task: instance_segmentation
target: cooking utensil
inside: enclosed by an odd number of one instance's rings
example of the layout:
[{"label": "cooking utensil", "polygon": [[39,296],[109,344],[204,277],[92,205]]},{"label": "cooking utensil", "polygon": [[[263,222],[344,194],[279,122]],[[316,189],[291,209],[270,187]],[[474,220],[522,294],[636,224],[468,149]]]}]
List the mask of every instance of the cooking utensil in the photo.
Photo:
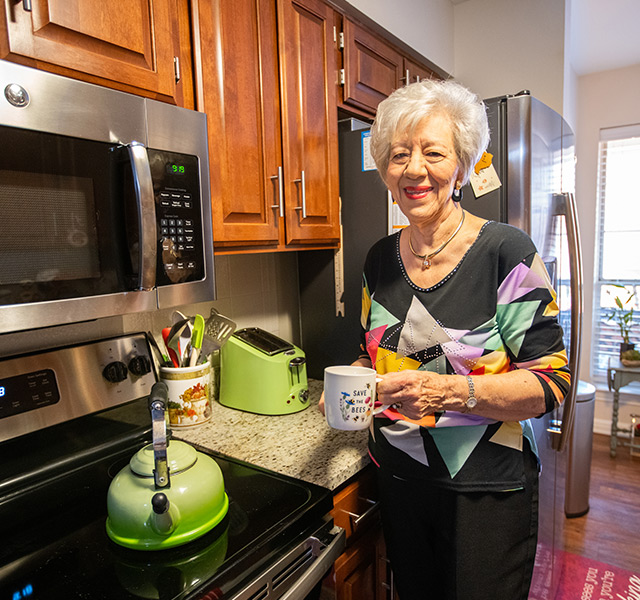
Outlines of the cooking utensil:
[{"label": "cooking utensil", "polygon": [[174,324],[171,328],[168,335],[168,341],[165,342],[170,352],[170,357],[172,350],[176,356],[177,367],[182,366],[181,360],[182,360],[180,345],[180,337],[184,329],[190,321],[188,319],[184,319]]},{"label": "cooking utensil", "polygon": [[226,515],[229,503],[221,470],[213,458],[197,451],[191,446],[183,442],[174,440],[168,441],[166,418],[167,398],[167,385],[161,381],[152,386],[149,403],[152,419],[152,430],[153,442],[145,446],[132,457],[130,464],[122,469],[111,482],[107,498],[108,516],[106,526],[109,537],[118,544],[132,549],[153,550],[169,548],[192,541],[215,527]]},{"label": "cooking utensil", "polygon": [[181,367],[189,366],[189,359],[191,351],[191,341],[193,330],[193,326],[191,320],[187,319],[185,326],[181,331],[178,340],[180,363]]},{"label": "cooking utensil", "polygon": [[153,351],[160,366],[171,366],[172,362],[168,356],[162,352],[156,340],[154,335],[149,331],[146,335],[150,345]]},{"label": "cooking utensil", "polygon": [[202,356],[207,356],[212,352],[219,349],[223,346],[236,330],[236,323],[229,318],[219,313],[215,308],[211,308],[210,315],[205,324],[202,351]]},{"label": "cooking utensil", "polygon": [[199,313],[194,318],[192,338],[191,339],[191,354],[189,358],[189,366],[195,366],[199,357],[202,346],[204,333],[205,323],[204,318]]},{"label": "cooking utensil", "polygon": [[172,325],[188,319],[181,311],[177,310],[175,310],[172,314]]},{"label": "cooking utensil", "polygon": [[176,368],[180,366],[178,362],[178,357],[175,351],[170,347],[171,333],[171,328],[167,327],[162,329],[162,334],[164,343],[170,358],[170,361]]}]

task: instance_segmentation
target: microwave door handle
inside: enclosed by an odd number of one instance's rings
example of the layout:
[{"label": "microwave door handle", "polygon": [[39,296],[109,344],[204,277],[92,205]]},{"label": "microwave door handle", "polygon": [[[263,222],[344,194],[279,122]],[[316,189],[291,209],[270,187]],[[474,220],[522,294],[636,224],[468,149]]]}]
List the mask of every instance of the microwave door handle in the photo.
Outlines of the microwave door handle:
[{"label": "microwave door handle", "polygon": [[146,146],[137,142],[132,142],[128,147],[133,176],[138,211],[139,233],[139,290],[144,291],[152,290],[155,286],[156,263],[157,257],[157,239],[155,203],[153,184]]}]

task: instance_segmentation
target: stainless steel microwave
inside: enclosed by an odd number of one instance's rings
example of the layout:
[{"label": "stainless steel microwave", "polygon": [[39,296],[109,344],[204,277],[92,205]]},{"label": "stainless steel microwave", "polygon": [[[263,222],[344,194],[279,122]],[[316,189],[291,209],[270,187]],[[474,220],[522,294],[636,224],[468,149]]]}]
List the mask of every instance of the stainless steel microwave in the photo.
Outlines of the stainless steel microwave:
[{"label": "stainless steel microwave", "polygon": [[0,334],[216,299],[215,293],[206,118],[204,114],[0,60]]}]

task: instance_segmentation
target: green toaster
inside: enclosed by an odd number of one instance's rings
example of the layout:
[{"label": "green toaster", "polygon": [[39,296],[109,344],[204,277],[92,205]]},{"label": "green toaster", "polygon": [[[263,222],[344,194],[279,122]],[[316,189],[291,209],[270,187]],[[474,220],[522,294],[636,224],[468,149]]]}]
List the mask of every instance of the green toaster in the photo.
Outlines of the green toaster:
[{"label": "green toaster", "polygon": [[309,406],[309,395],[305,356],[303,351],[294,345],[266,331],[256,328],[245,328],[235,332],[222,347],[220,351],[220,388],[219,401],[222,405],[239,410],[266,415],[282,415],[301,411]]}]

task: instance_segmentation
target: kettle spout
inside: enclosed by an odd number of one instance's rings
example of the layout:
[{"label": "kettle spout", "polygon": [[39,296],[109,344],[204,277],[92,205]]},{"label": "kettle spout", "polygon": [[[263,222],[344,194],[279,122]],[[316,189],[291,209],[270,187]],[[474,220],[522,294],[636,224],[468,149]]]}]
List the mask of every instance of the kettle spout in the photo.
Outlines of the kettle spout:
[{"label": "kettle spout", "polygon": [[179,522],[179,515],[176,507],[172,506],[167,496],[160,492],[153,495],[152,500],[152,505],[153,511],[150,516],[149,521],[150,526],[157,534],[167,536],[171,534],[176,528]]}]

